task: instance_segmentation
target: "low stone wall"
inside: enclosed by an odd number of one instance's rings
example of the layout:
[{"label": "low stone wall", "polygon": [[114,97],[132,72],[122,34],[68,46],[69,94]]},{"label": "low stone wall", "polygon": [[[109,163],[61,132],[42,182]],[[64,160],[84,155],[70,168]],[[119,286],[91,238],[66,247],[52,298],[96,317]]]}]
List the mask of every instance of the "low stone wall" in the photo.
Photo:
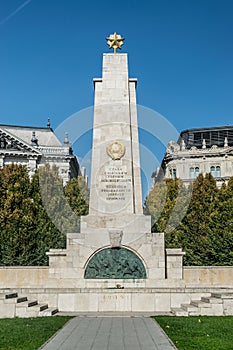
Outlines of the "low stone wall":
[{"label": "low stone wall", "polygon": [[46,285],[48,277],[48,271],[49,271],[48,267],[38,267],[0,267],[0,289],[13,288],[20,288],[24,287],[25,288],[29,287],[36,288],[42,288]]},{"label": "low stone wall", "polygon": [[[212,288],[196,287],[191,288],[129,288],[121,289],[71,288],[20,288],[15,291],[21,296],[26,296],[31,300],[37,300],[41,304],[48,303],[50,307],[56,307],[62,312],[77,312],[81,313],[104,312],[150,312],[152,315],[157,312],[162,313],[169,313],[175,308],[180,308],[182,304],[189,304],[194,300],[199,300],[203,297],[209,298],[212,293],[226,293],[226,298],[231,292],[231,299],[226,299],[227,304],[225,308],[225,314],[233,315],[233,289],[213,287]],[[215,311],[213,310],[209,313],[215,315]],[[1,304],[0,306],[0,319],[1,317]],[[222,315],[224,310],[220,310]],[[222,307],[223,304],[219,298]],[[210,303],[210,307],[214,306]]]},{"label": "low stone wall", "polygon": [[233,266],[208,266],[210,267],[204,266],[191,266],[183,268],[183,276],[186,286],[214,286],[229,287],[233,287]]},{"label": "low stone wall", "polygon": [[[49,267],[0,267],[0,289],[13,288],[42,288],[49,287],[48,281],[49,273]],[[197,286],[208,287],[212,286],[227,287],[233,287],[233,267],[225,266],[227,267],[222,266],[200,267],[190,266],[192,267],[184,267],[183,272],[184,283],[187,287],[192,286]],[[133,284],[132,288],[138,286]]]}]

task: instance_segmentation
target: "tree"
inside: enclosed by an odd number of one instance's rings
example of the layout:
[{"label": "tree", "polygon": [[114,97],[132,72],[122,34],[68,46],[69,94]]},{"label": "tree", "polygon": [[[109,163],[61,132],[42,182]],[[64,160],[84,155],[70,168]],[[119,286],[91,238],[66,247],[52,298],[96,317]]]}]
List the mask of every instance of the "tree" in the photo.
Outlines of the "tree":
[{"label": "tree", "polygon": [[152,232],[169,232],[175,228],[183,217],[183,214],[180,218],[180,216],[183,212],[183,207],[187,208],[188,204],[186,198],[189,191],[184,187],[179,179],[167,179],[163,181],[155,183],[152,189],[149,194],[146,198],[144,206],[144,214],[151,215],[152,219]]},{"label": "tree", "polygon": [[[41,187],[39,171],[45,178],[49,178],[50,182],[54,181],[54,184],[60,183],[57,172],[52,173],[47,165],[45,168],[41,168],[40,170],[36,172],[31,181],[30,188],[30,195],[33,201],[34,206],[35,210],[35,218],[36,222],[35,235],[37,238],[37,243],[36,252],[34,256],[34,261],[33,265],[48,265],[48,259],[46,255],[47,251],[52,248],[56,249],[65,248],[66,244],[66,235],[57,228],[55,224],[51,219],[46,210],[47,208],[44,206],[41,193]],[[53,185],[50,188],[50,194],[49,192],[48,187],[43,189],[46,191],[47,189],[47,199],[56,194],[52,192]],[[52,197],[54,199],[50,201],[50,209],[56,202],[56,198]]]},{"label": "tree", "polygon": [[87,187],[87,185],[84,178],[82,177],[77,177],[79,178],[74,178],[69,181],[64,190],[65,196],[71,208],[78,217],[82,216],[83,215],[87,215],[88,213],[89,205],[88,207],[89,199],[89,191]]},{"label": "tree", "polygon": [[193,184],[193,189],[192,196],[187,213],[178,227],[173,231],[173,238],[170,242],[171,246],[174,241],[181,246],[186,253],[184,260],[185,265],[209,265],[208,257],[206,253],[208,249],[208,238],[210,234],[210,217],[213,210],[214,202],[218,192],[216,182],[213,177],[209,174],[206,175],[200,174]]},{"label": "tree", "polygon": [[161,229],[159,219],[163,211],[164,206],[166,202],[167,190],[166,181],[161,181],[163,182],[159,182],[155,183],[152,189],[148,195],[145,200],[144,207],[144,214],[146,215],[150,215],[152,220],[152,232],[160,232]]},{"label": "tree", "polygon": [[227,186],[223,185],[219,191],[213,206],[213,210],[210,216],[210,234],[208,240],[208,252],[207,250],[208,259],[212,265],[233,265],[233,176],[229,181]]},{"label": "tree", "polygon": [[70,206],[65,196],[63,184],[62,180],[58,174],[58,170],[56,166],[50,168],[49,164],[44,165],[46,166],[40,168],[38,173],[40,178],[38,178],[39,184],[40,192],[43,204],[48,215],[50,219],[59,230],[61,233],[65,234],[69,232],[79,232],[79,219]]},{"label": "tree", "polygon": [[[173,248],[182,247],[186,253],[184,260],[184,265],[233,265],[233,178],[229,180],[228,186],[223,185],[221,189],[217,188],[215,179],[209,174],[204,176],[200,174],[191,187],[184,188],[178,180],[167,180],[167,187],[165,192],[164,184],[159,184],[153,188],[151,192],[146,199],[145,206],[146,212],[151,214],[154,219],[157,214],[157,221],[152,228],[153,231],[165,232],[165,239],[166,247]],[[163,203],[161,198],[164,198],[166,192],[166,199]]]},{"label": "tree", "polygon": [[1,265],[22,265],[23,262],[27,261],[31,261],[35,251],[35,241],[34,237],[35,221],[35,208],[29,194],[29,187],[30,181],[26,167],[12,164],[0,169],[0,238],[0,257]]},{"label": "tree", "polygon": [[51,248],[65,248],[67,232],[78,232],[79,228],[79,215],[85,215],[88,211],[88,204],[84,200],[84,194],[89,193],[82,180],[74,179],[67,185],[66,190],[68,199],[66,199],[63,186],[56,167],[51,168],[47,165],[39,170],[30,181],[26,166],[12,164],[0,169],[0,265],[45,265],[49,262],[45,253]]}]

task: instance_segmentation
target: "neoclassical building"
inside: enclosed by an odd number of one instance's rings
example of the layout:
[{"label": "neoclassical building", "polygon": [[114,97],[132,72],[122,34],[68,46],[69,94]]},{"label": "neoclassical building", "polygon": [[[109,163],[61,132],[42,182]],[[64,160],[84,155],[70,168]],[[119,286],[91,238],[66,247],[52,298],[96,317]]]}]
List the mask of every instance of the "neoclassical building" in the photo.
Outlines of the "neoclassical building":
[{"label": "neoclassical building", "polygon": [[167,147],[165,156],[162,161],[161,165],[153,175],[155,181],[161,181],[162,178],[179,178],[186,184],[192,181],[201,173],[205,174],[210,172],[216,180],[219,187],[223,182],[227,182],[232,175],[233,177],[233,126],[220,126],[222,127],[199,128],[182,131],[177,142],[170,141]]},{"label": "neoclassical building", "polygon": [[29,175],[32,176],[39,167],[49,163],[51,166],[55,164],[59,170],[59,174],[62,178],[64,184],[72,178],[81,175],[78,162],[76,156],[73,155],[72,146],[68,139],[68,134],[64,135],[64,140],[63,145],[59,140],[50,126],[50,121],[48,120],[47,127],[16,126],[0,124],[0,166],[3,167],[8,164],[13,163],[26,165],[29,171]]}]

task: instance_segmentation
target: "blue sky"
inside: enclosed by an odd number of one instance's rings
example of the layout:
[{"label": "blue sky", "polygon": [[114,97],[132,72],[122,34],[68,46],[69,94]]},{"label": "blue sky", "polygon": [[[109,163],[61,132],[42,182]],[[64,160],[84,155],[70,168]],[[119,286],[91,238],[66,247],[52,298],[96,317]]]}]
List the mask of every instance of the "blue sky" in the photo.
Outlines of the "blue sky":
[{"label": "blue sky", "polygon": [[[129,53],[129,66],[130,76],[138,78],[137,96],[138,103],[159,112],[179,131],[189,128],[232,124],[233,118],[233,0],[143,0],[121,0],[114,2],[105,1],[43,0],[0,0],[0,123],[42,126],[46,126],[47,118],[51,118],[52,127],[56,129],[67,117],[93,104],[93,78],[101,76],[102,52],[110,52],[104,38],[115,31],[126,37],[122,52]],[[153,140],[141,133],[141,140],[152,152],[156,152]],[[84,157],[84,144],[90,141],[84,137],[74,149],[79,156]],[[164,152],[158,150],[159,160]]]}]

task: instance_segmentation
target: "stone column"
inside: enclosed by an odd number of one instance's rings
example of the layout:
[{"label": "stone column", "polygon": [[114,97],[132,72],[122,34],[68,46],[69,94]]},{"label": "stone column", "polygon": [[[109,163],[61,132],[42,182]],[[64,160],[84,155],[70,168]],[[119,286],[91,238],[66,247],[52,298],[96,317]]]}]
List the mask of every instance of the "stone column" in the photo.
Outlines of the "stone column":
[{"label": "stone column", "polygon": [[175,249],[171,249],[167,248],[166,251],[166,258],[167,274],[167,278],[170,279],[183,279],[183,257],[185,254],[186,253],[181,251],[183,250],[181,248]]},{"label": "stone column", "polygon": [[90,193],[90,215],[105,215],[106,213],[114,215],[138,214],[142,214],[142,207],[141,184],[139,153],[137,116],[136,103],[136,91],[135,93],[136,80],[130,80],[128,77],[128,69],[127,54],[103,54],[103,79],[94,79],[95,85],[95,99],[93,140],[91,184]]}]

